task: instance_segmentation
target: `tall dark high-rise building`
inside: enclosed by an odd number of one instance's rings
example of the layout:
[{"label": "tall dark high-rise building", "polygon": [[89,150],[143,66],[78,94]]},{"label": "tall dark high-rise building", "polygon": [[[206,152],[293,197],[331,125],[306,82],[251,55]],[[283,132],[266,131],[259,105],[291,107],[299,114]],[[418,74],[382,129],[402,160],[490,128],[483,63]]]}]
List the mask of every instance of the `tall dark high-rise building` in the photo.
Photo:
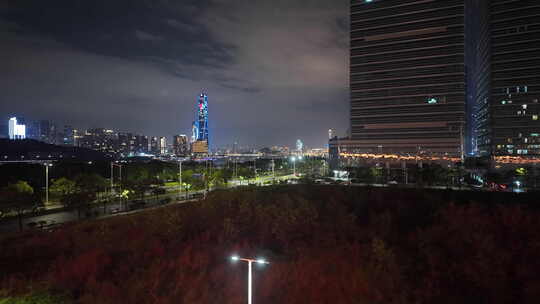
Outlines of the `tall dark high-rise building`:
[{"label": "tall dark high-rise building", "polygon": [[475,66],[474,82],[476,85],[476,101],[473,110],[473,127],[471,137],[472,155],[491,155],[490,145],[492,128],[491,127],[490,103],[491,87],[491,65],[490,61],[491,53],[491,39],[490,22],[490,2],[487,0],[475,0],[473,4],[475,6],[473,14],[477,16],[478,24],[477,32],[479,38],[476,42],[475,57]]},{"label": "tall dark high-rise building", "polygon": [[330,141],[331,148],[339,142],[341,152],[413,155],[420,153],[461,156],[463,152],[463,139],[465,131],[466,77],[465,62],[465,0],[412,1],[407,0],[351,1],[350,102],[350,138]]},{"label": "tall dark high-rise building", "polygon": [[52,144],[56,144],[57,138],[57,130],[56,125],[53,121],[45,120],[41,120],[39,124],[41,125],[39,126],[40,132],[40,140],[47,143]]},{"label": "tall dark high-rise building", "polygon": [[478,55],[481,60],[483,69],[478,76],[478,82],[482,89],[477,96],[476,114],[478,129],[478,155],[506,155],[540,155],[540,22],[540,3],[536,0],[484,0],[480,9],[482,19],[482,50]]},{"label": "tall dark high-rise building", "polygon": [[175,135],[173,139],[173,151],[176,156],[187,156],[189,153],[189,146],[188,137],[185,135]]},{"label": "tall dark high-rise building", "polygon": [[150,138],[150,150],[149,150],[152,154],[156,155],[160,154],[159,139],[159,138],[154,136]]},{"label": "tall dark high-rise building", "polygon": [[92,149],[97,151],[106,152],[115,152],[117,149],[117,141],[118,135],[112,130],[101,128],[88,129],[80,141],[80,146],[86,148]]},{"label": "tall dark high-rise building", "polygon": [[62,135],[62,144],[68,146],[74,146],[75,144],[75,131],[73,127],[69,125],[65,125],[64,128]]}]

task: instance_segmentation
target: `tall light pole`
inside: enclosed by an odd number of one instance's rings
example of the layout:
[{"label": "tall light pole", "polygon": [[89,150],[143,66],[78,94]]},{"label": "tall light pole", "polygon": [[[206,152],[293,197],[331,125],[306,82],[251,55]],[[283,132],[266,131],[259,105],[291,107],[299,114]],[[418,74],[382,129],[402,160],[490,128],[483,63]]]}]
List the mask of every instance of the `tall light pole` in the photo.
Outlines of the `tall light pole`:
[{"label": "tall light pole", "polygon": [[182,188],[182,160],[180,160],[179,163],[179,200],[181,200]]},{"label": "tall light pole", "polygon": [[242,258],[235,255],[231,257],[232,262],[233,261],[240,261],[247,262],[248,264],[248,304],[252,304],[252,264],[255,263],[264,265],[265,264],[270,264],[264,259],[258,259]]},{"label": "tall light pole", "polygon": [[49,167],[53,165],[49,163],[45,163],[45,173],[46,191],[46,197],[45,204],[48,205],[49,199]]},{"label": "tall light pole", "polygon": [[256,162],[256,158],[253,159],[254,167],[253,166],[254,170],[254,182],[256,185],[257,181],[257,175]]},{"label": "tall light pole", "polygon": [[122,180],[122,164],[118,164],[118,163],[111,162],[111,179],[110,183],[111,189],[111,195],[113,194],[114,182],[114,166],[117,166],[119,169],[119,181],[121,184]]},{"label": "tall light pole", "polygon": [[114,185],[113,184],[114,168],[113,162],[111,160],[110,167],[111,172],[110,175],[110,194],[112,197],[113,193],[113,189]]},{"label": "tall light pole", "polygon": [[272,160],[272,164],[271,162],[272,168],[272,173],[273,183],[275,183],[275,162],[273,157]]},{"label": "tall light pole", "polygon": [[293,163],[293,175],[296,176],[296,172],[295,165],[296,157],[293,156],[291,159],[291,160]]},{"label": "tall light pole", "polygon": [[234,169],[233,167],[234,173],[234,179],[237,179],[237,160],[235,156],[233,160],[234,162]]}]

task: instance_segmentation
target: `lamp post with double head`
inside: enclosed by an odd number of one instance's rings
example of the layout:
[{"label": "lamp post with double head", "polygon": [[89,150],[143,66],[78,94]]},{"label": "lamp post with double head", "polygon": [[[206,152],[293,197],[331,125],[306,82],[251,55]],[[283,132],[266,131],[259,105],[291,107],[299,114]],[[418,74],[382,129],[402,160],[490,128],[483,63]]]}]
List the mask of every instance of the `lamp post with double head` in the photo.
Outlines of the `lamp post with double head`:
[{"label": "lamp post with double head", "polygon": [[237,261],[247,262],[248,264],[248,304],[252,304],[252,264],[255,263],[263,265],[268,264],[270,263],[264,259],[260,258],[259,259],[245,258],[240,257],[236,255],[231,256],[231,260],[236,262]]}]

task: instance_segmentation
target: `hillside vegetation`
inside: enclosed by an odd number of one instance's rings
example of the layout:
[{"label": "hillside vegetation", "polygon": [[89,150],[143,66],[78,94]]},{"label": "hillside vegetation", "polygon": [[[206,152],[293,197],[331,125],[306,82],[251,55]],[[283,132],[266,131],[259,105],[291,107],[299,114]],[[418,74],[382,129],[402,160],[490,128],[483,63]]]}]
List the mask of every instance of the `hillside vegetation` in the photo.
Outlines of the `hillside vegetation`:
[{"label": "hillside vegetation", "polygon": [[6,295],[19,296],[38,291],[80,303],[246,303],[247,265],[230,262],[230,254],[267,258],[271,264],[263,267],[254,266],[254,303],[261,303],[476,303],[537,303],[540,298],[540,215],[533,194],[522,195],[463,192],[365,188],[330,186],[286,186],[260,189],[251,188],[213,193],[207,200],[191,204],[177,205],[132,215],[72,224],[53,232],[32,232],[5,236],[0,239],[0,288]]}]

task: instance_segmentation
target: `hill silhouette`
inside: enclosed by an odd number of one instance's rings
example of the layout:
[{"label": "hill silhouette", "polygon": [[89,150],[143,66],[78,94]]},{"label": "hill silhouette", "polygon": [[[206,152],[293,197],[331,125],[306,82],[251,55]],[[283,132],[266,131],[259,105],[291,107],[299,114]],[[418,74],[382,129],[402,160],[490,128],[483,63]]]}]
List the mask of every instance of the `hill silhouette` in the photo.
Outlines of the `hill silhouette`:
[{"label": "hill silhouette", "polygon": [[87,161],[112,159],[113,155],[85,148],[66,146],[61,146],[49,144],[40,141],[28,139],[18,140],[0,139],[0,161],[38,160],[72,160]]}]

